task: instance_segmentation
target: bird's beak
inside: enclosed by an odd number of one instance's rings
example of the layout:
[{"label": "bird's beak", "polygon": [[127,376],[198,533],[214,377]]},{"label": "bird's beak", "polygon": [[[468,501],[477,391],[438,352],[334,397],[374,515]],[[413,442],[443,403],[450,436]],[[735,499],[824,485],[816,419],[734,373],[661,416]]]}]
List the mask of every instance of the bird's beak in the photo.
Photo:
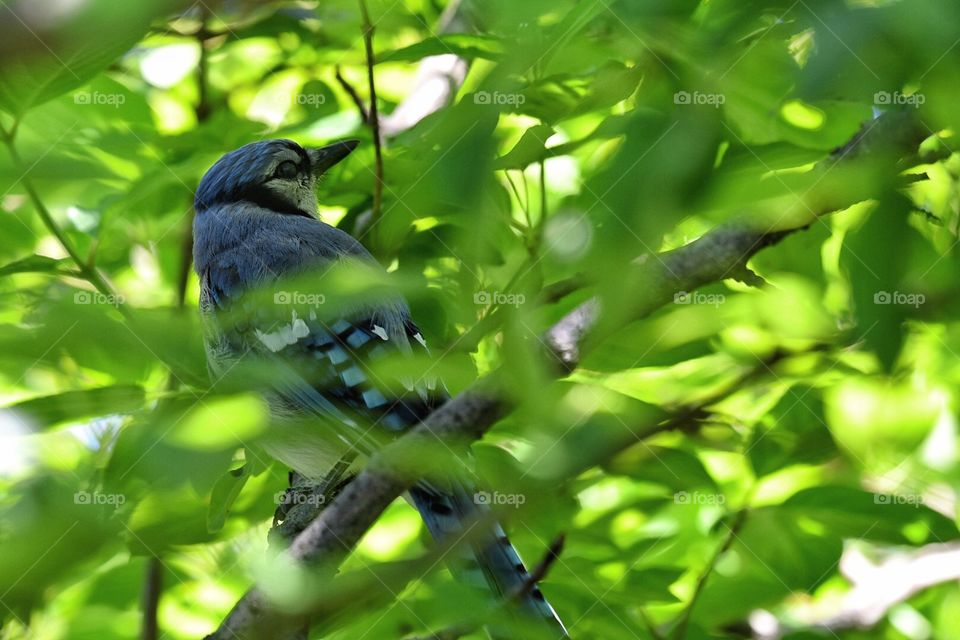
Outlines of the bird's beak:
[{"label": "bird's beak", "polygon": [[331,167],[338,163],[351,153],[359,144],[359,140],[344,140],[322,147],[309,149],[308,153],[311,163],[312,172],[318,176],[322,174]]}]

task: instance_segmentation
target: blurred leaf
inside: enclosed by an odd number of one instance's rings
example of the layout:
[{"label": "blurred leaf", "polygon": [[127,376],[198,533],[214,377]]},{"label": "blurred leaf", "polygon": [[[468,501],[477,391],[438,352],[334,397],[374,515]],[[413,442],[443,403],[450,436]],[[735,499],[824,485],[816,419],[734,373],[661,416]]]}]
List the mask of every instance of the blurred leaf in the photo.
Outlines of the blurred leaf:
[{"label": "blurred leaf", "polygon": [[22,418],[46,428],[66,422],[75,422],[88,418],[133,412],[143,407],[145,400],[145,394],[142,387],[131,385],[119,385],[107,387],[64,392],[60,394],[35,398],[5,407],[15,412]]},{"label": "blurred leaf", "polygon": [[696,455],[682,450],[647,445],[641,442],[617,455],[605,467],[611,473],[628,475],[634,479],[664,485],[672,491],[697,488],[716,488],[716,484]]},{"label": "blurred leaf", "polygon": [[900,279],[907,261],[902,249],[904,237],[913,233],[908,224],[908,215],[913,205],[902,196],[891,196],[880,201],[862,226],[851,234],[845,244],[846,265],[850,274],[859,335],[876,354],[887,371],[892,369],[903,342],[903,323],[908,316],[905,303],[898,298],[915,293],[900,291]]},{"label": "blurred leaf", "polygon": [[231,470],[220,478],[213,486],[207,518],[207,531],[214,533],[222,529],[226,521],[229,510],[245,485],[250,474],[246,473],[245,466]]},{"label": "blurred leaf", "polygon": [[0,276],[26,272],[47,273],[55,272],[59,271],[60,267],[70,262],[63,259],[56,259],[45,256],[38,255],[34,255],[21,259],[0,267]]},{"label": "blurred leaf", "polygon": [[896,501],[887,496],[869,493],[858,489],[839,486],[826,486],[807,489],[796,494],[783,504],[781,508],[792,516],[801,527],[806,523],[817,523],[827,534],[838,538],[856,538],[900,544],[951,539],[957,537],[957,527],[953,521],[915,501]]},{"label": "blurred leaf", "polygon": [[521,138],[513,148],[506,154],[497,159],[494,165],[496,169],[522,169],[535,162],[545,158],[545,144],[548,138],[554,134],[554,130],[549,125],[537,125],[526,130]]},{"label": "blurred leaf", "polygon": [[263,400],[253,394],[221,398],[210,398],[189,411],[182,420],[172,427],[168,437],[170,442],[182,446],[205,451],[216,451],[240,446],[245,440],[252,439],[263,431],[267,422],[267,410]]},{"label": "blurred leaf", "polygon": [[[86,0],[76,10],[60,15],[25,10],[26,1],[6,3],[0,10],[3,14],[1,35],[3,43],[0,50],[0,108],[18,116],[31,107],[45,102],[83,84],[126,52],[143,36],[153,18],[164,13],[175,4],[169,0],[156,0],[118,5],[108,0]],[[94,96],[88,94],[87,99],[94,100]]]},{"label": "blurred leaf", "polygon": [[654,602],[674,602],[678,599],[669,591],[669,587],[685,573],[684,569],[668,567],[644,569],[630,572],[626,579],[626,588],[641,602],[647,603]]},{"label": "blurred leaf", "polygon": [[452,54],[465,59],[470,60],[481,58],[492,60],[499,58],[503,51],[503,45],[499,39],[491,35],[458,33],[460,34],[445,34],[438,36],[432,36],[412,45],[378,54],[377,59],[377,64],[410,61],[418,61],[429,56],[445,55]]},{"label": "blurred leaf", "polygon": [[787,466],[797,464],[818,464],[837,455],[836,446],[826,425],[823,401],[818,390],[804,386],[792,387],[769,413],[769,424],[759,425],[753,432],[748,449],[750,463],[759,478]]},{"label": "blurred leaf", "polygon": [[79,566],[102,557],[101,553],[115,544],[118,525],[113,515],[125,496],[112,494],[98,494],[110,500],[92,500],[94,493],[77,486],[77,478],[45,474],[18,485],[0,504],[0,518],[4,523],[2,534],[4,553],[0,554],[0,583],[6,585],[5,604],[21,618],[26,618],[30,608],[41,603],[51,584],[70,582]]}]

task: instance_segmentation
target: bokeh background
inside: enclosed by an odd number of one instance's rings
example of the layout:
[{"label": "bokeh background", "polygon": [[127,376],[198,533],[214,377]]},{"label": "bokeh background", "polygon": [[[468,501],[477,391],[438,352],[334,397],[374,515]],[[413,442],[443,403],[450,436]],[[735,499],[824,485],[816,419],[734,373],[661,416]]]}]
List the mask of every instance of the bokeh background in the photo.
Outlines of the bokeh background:
[{"label": "bokeh background", "polygon": [[[255,389],[217,384],[206,373],[190,256],[193,193],[203,172],[222,154],[250,141],[281,136],[308,146],[351,136],[363,143],[318,188],[321,219],[361,237],[408,297],[434,358],[400,366],[442,378],[453,393],[494,369],[507,376],[518,406],[472,452],[521,554],[534,565],[561,531],[567,545],[542,586],[576,638],[805,638],[960,639],[957,509],[960,340],[957,249],[960,159],[953,150],[960,97],[960,6],[946,0],[515,0],[368,0],[378,108],[383,126],[383,203],[374,212],[375,144],[360,107],[370,107],[362,5],[352,0],[282,2],[3,0],[0,17],[0,402],[0,638],[197,638],[209,633],[255,580],[282,602],[304,596],[267,561],[267,529],[288,472],[257,449],[268,419]],[[757,254],[746,271],[675,299],[647,318],[629,321],[615,313],[644,287],[623,277],[628,267],[741,218],[772,230],[806,227]],[[314,637],[399,639],[455,624],[482,602],[453,583],[441,563],[378,603],[356,606],[314,631]],[[617,319],[570,376],[554,382],[537,336],[591,294]],[[343,569],[360,573],[425,555],[430,544],[415,512],[400,499],[370,531]],[[841,146],[890,115],[928,136],[921,146],[890,133],[856,153],[896,169],[831,174]],[[424,108],[423,73],[446,68],[450,99],[439,109]],[[158,632],[143,631],[143,592],[159,579]],[[327,314],[351,294],[349,282],[318,289]],[[426,117],[410,123],[397,116],[401,103]]]}]

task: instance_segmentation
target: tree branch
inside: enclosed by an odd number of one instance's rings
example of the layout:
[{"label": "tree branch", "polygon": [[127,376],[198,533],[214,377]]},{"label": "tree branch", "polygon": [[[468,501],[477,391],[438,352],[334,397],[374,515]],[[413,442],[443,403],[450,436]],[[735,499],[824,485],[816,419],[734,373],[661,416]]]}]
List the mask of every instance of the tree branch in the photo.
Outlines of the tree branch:
[{"label": "tree branch", "polygon": [[840,570],[852,585],[851,589],[840,597],[833,608],[821,604],[791,607],[790,622],[780,621],[767,611],[758,611],[750,616],[750,625],[756,637],[762,640],[778,640],[784,635],[805,629],[825,631],[833,633],[847,629],[872,628],[896,605],[907,600],[924,589],[940,584],[960,580],[960,544],[930,544],[918,550],[905,551],[893,550],[877,563],[855,547],[845,550],[840,562]]},{"label": "tree branch", "polygon": [[335,78],[344,90],[350,97],[357,108],[361,118],[361,123],[370,124],[370,116],[366,107],[357,91],[346,79],[342,74],[339,65],[335,69]]},{"label": "tree branch", "polygon": [[[459,442],[476,440],[510,408],[496,375],[480,380],[442,406],[404,436],[377,453],[352,483],[295,539],[288,552],[294,563],[316,564],[319,572],[331,572],[391,503],[425,473],[423,450],[436,449],[437,442]],[[692,290],[726,278],[745,266],[753,255],[795,231],[806,227],[814,217],[847,207],[872,195],[852,190],[838,196],[832,192],[814,193],[810,198],[822,206],[794,227],[771,229],[755,220],[737,220],[721,225],[695,241],[674,250],[635,261],[622,289],[636,293],[631,300],[619,300],[615,324],[606,320],[600,325],[601,301],[595,297],[577,307],[546,332],[543,339],[553,357],[566,372],[578,366],[588,332],[592,343],[625,324],[647,315],[672,300],[675,292]],[[253,588],[239,601],[210,640],[277,637],[282,630],[292,628],[298,623],[276,609],[259,589]],[[830,156],[819,168],[827,173],[840,161],[850,163],[862,156],[862,144],[874,149],[902,152],[911,150],[927,135],[897,112],[866,125],[853,141]],[[894,174],[897,157],[869,157],[870,162],[884,162]]]},{"label": "tree branch", "polygon": [[147,566],[143,596],[143,617],[141,635],[141,640],[156,640],[159,636],[159,629],[157,615],[157,611],[163,588],[163,564],[159,557],[151,556],[147,560]]},{"label": "tree branch", "polygon": [[375,178],[370,226],[371,230],[377,225],[382,213],[382,197],[384,182],[384,177],[382,153],[382,143],[374,74],[375,56],[373,46],[374,27],[370,19],[365,0],[359,0],[363,24],[363,37],[366,55],[368,86],[370,101],[368,113],[368,123],[371,128],[375,154]]}]

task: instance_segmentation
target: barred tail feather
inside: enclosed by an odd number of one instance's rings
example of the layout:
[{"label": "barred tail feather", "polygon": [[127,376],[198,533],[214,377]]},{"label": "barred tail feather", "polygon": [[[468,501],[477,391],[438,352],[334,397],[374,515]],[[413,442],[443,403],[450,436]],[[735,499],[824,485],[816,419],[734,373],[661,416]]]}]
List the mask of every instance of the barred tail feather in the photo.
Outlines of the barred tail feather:
[{"label": "barred tail feather", "polygon": [[479,586],[487,586],[500,598],[507,598],[524,591],[517,601],[518,608],[531,618],[543,620],[550,634],[542,637],[568,638],[565,627],[553,608],[536,585],[529,585],[530,576],[518,553],[507,537],[501,526],[484,518],[490,508],[475,502],[474,494],[461,485],[457,485],[452,491],[442,493],[420,486],[410,489],[410,496],[434,539],[441,541],[463,533],[463,523],[482,519],[487,530],[477,536],[472,536],[472,565],[476,567],[472,572],[470,566],[456,566],[452,569],[459,580]]}]

